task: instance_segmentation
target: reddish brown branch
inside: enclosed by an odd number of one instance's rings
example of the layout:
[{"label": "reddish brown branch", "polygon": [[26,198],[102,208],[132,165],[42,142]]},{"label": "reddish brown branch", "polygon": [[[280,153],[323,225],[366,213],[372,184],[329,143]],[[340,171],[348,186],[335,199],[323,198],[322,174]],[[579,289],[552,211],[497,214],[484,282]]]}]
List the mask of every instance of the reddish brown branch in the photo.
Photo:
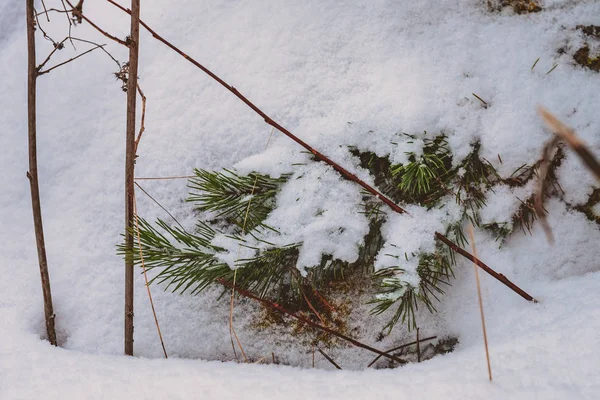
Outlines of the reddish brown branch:
[{"label": "reddish brown branch", "polygon": [[[265,120],[266,123],[272,126],[280,131],[313,154],[315,157],[331,166],[345,178],[358,184],[370,193],[390,207],[394,211],[401,214],[407,212],[390,199],[368,184],[329,158],[312,147],[275,121],[249,100],[234,87],[230,85],[204,66],[158,34],[144,22],[140,19],[140,24],[157,40],[163,43],[195,66],[200,69],[231,92]],[[459,253],[481,266],[485,264],[467,252],[461,249],[440,233],[436,231],[435,236],[440,238],[454,250],[460,249]],[[497,278],[527,299],[522,293],[529,297],[532,301],[532,298],[502,275],[497,273],[490,268],[485,266],[487,272],[496,277],[501,276],[504,280]],[[121,10],[131,15],[131,10],[125,8],[112,0],[105,0]]]},{"label": "reddish brown branch", "polygon": [[[370,193],[385,203],[396,212],[401,213],[405,213],[406,211],[393,202],[393,201],[329,158],[312,147],[275,121],[249,100],[234,87],[227,83],[207,68],[192,58],[158,34],[144,22],[140,19],[140,24],[155,38],[179,54],[219,83],[242,101],[249,107],[264,119],[266,123],[277,129],[309,151],[320,160],[328,164],[341,174],[345,178],[358,184]],[[106,0],[126,13],[131,14],[130,10],[123,7],[112,0]]]},{"label": "reddish brown branch", "polygon": [[400,359],[375,348],[362,343],[352,338],[320,324],[312,321],[306,318],[286,309],[278,304],[259,297],[255,295],[251,292],[240,288],[230,282],[220,278],[216,280],[224,286],[234,289],[238,293],[246,297],[254,300],[268,307],[290,316],[306,324],[315,329],[317,329],[333,335],[356,346],[370,351],[379,355],[390,359],[397,362],[402,363]]},{"label": "reddish brown branch", "polygon": [[448,246],[455,252],[459,254],[467,259],[471,261],[490,275],[505,285],[525,299],[529,301],[537,302],[534,298],[527,293],[512,282],[502,274],[495,271],[480,260],[476,257],[461,248],[451,241],[446,237],[440,233],[436,232],[435,237],[444,243]]}]

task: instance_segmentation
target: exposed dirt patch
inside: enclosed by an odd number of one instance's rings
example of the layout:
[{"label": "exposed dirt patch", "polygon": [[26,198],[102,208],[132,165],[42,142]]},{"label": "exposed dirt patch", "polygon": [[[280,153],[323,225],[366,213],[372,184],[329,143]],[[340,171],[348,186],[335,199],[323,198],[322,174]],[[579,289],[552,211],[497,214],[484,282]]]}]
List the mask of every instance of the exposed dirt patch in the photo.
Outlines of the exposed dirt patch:
[{"label": "exposed dirt patch", "polygon": [[600,55],[592,55],[589,47],[586,43],[586,45],[578,50],[573,56],[573,58],[577,64],[592,70],[596,72],[600,72]]},{"label": "exposed dirt patch", "polygon": [[493,12],[499,12],[507,8],[511,8],[516,14],[525,14],[538,12],[542,11],[539,1],[533,0],[487,0],[487,5],[489,10]]},{"label": "exposed dirt patch", "polygon": [[578,25],[577,28],[578,29],[582,30],[582,32],[589,36],[596,37],[594,38],[600,39],[600,26],[590,25],[586,26],[582,25]]}]

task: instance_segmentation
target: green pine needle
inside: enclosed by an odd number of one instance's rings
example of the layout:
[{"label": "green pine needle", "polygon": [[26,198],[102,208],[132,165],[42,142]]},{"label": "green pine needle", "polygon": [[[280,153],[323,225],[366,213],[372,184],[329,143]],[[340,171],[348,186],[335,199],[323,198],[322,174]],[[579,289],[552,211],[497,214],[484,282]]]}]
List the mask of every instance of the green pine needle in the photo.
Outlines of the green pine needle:
[{"label": "green pine needle", "polygon": [[243,230],[247,232],[259,227],[267,227],[262,223],[275,206],[275,198],[281,187],[288,179],[290,175],[285,175],[278,178],[272,178],[266,175],[255,173],[247,175],[241,175],[234,171],[226,169],[222,172],[218,172],[194,169],[195,178],[190,179],[188,186],[191,190],[188,201],[195,203],[200,211],[217,211],[217,218],[223,218],[227,222],[236,225],[239,233]]}]

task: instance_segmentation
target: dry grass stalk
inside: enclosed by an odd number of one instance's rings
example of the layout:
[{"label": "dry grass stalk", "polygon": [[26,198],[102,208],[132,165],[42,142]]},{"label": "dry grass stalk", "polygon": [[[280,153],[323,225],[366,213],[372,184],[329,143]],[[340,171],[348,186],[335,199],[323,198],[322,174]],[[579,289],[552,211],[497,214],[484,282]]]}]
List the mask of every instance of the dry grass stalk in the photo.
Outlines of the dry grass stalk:
[{"label": "dry grass stalk", "polygon": [[534,204],[535,211],[545,232],[547,239],[551,244],[554,244],[554,237],[550,226],[547,220],[546,215],[547,213],[544,207],[544,201],[549,184],[546,178],[548,174],[556,148],[560,141],[559,136],[555,135],[544,147],[542,153],[542,158],[539,166],[538,177],[538,182]]},{"label": "dry grass stalk", "polygon": [[[478,298],[481,318],[483,335],[484,340],[489,380],[492,381],[492,373],[489,352],[487,336],[485,321],[483,305],[479,275],[479,270],[476,263],[473,263],[474,267],[477,287]],[[470,239],[472,246],[472,251],[476,258],[477,254],[474,236],[474,229],[472,223],[469,226],[469,233]]]},{"label": "dry grass stalk", "polygon": [[145,266],[140,235],[139,224],[139,219],[137,211],[137,203],[134,195],[134,205],[135,227],[139,252],[140,259],[144,277],[145,281],[145,284],[156,326],[159,337],[165,358],[168,358],[167,352],[165,346],[163,338],[158,320],[151,292],[147,275],[147,271]]}]

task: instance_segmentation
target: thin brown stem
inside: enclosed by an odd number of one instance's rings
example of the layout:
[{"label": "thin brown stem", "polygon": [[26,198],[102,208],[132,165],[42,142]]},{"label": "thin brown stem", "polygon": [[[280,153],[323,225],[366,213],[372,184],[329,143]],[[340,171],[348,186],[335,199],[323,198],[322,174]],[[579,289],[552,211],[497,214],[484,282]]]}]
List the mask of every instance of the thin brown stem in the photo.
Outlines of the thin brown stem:
[{"label": "thin brown stem", "polygon": [[[125,355],[133,355],[134,309],[134,281],[133,270],[134,264],[132,255],[133,247],[133,239],[132,235],[134,220],[134,198],[135,194],[134,177],[135,155],[135,137],[137,84],[139,51],[139,30],[140,0],[132,0],[131,27],[129,45],[129,70],[127,90],[126,152],[125,169],[125,230],[126,234],[125,241],[128,256],[125,259],[125,318],[124,349]],[[84,18],[83,13],[76,11]]]},{"label": "thin brown stem", "polygon": [[[484,342],[489,380],[492,381],[492,373],[489,352],[487,336],[484,313],[483,303],[478,269],[476,263],[474,263],[474,268],[476,280],[477,289],[480,312]],[[476,256],[477,254],[475,243],[474,232],[473,224],[469,224],[469,234],[471,242],[473,254]]]},{"label": "thin brown stem", "polygon": [[186,232],[185,228],[183,226],[167,209],[152,196],[140,185],[136,182],[134,182],[137,187],[147,196],[164,211],[172,218],[174,222],[178,224],[181,229],[185,232]]},{"label": "thin brown stem", "polygon": [[[50,17],[49,19],[48,11],[46,7],[45,2],[44,0],[41,0],[41,3],[44,10],[44,14],[46,15],[47,21],[48,22],[50,22]],[[37,14],[36,15],[37,17]]]},{"label": "thin brown stem", "polygon": [[55,44],[54,48],[39,66],[37,66],[38,75],[41,70],[54,54],[59,50],[63,48],[63,46],[64,42],[69,38],[65,38],[60,42],[56,45]]},{"label": "thin brown stem", "polygon": [[421,362],[421,352],[420,347],[419,332],[420,330],[417,326],[416,333],[416,340],[417,350],[418,362]]},{"label": "thin brown stem", "polygon": [[328,355],[317,345],[316,348],[336,369],[341,370],[343,369]]},{"label": "thin brown stem", "polygon": [[124,46],[129,47],[128,43],[110,34],[104,30],[94,23],[88,18],[79,10],[74,6],[73,6],[69,0],[65,0],[67,4],[71,7],[73,15],[84,20],[89,23],[92,27],[105,36],[110,39]]},{"label": "thin brown stem", "polygon": [[49,341],[52,345],[57,346],[55,326],[55,320],[46,252],[41,207],[38,176],[37,153],[37,135],[36,104],[37,78],[35,33],[35,12],[33,0],[26,0],[26,12],[28,59],[28,139],[29,169],[26,176],[29,178],[32,204],[32,210],[36,243],[43,295],[46,329]]},{"label": "thin brown stem", "polygon": [[[421,342],[424,342],[436,339],[437,338],[436,336],[432,336],[432,337],[425,338],[418,341],[415,341],[408,343],[389,349],[384,352],[389,353],[400,350],[407,347],[417,344]],[[371,363],[366,367],[368,368],[370,367],[381,358],[381,355],[379,355],[371,361]]]},{"label": "thin brown stem", "polygon": [[69,63],[93,51],[99,48],[101,48],[105,45],[97,45],[97,46],[90,49],[78,55],[58,64],[46,70],[38,72],[38,76],[40,76],[46,74],[57,68]]},{"label": "thin brown stem", "polygon": [[142,99],[142,111],[140,129],[137,137],[135,141],[135,152],[137,156],[137,151],[139,143],[143,134],[145,130],[145,126],[146,104],[146,97],[141,89],[140,85],[138,83],[137,85],[137,89]]}]

